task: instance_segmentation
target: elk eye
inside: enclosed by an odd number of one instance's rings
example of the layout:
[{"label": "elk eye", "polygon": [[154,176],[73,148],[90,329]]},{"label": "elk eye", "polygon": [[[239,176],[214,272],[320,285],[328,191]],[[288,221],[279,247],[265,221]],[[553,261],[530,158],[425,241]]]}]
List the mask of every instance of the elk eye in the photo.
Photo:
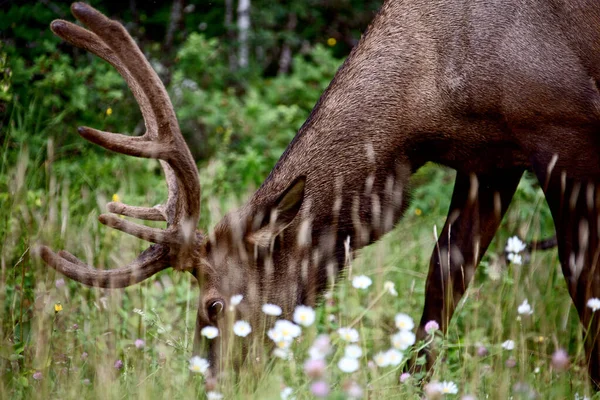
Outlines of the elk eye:
[{"label": "elk eye", "polygon": [[223,300],[213,300],[208,303],[208,307],[207,309],[209,318],[214,321],[215,320],[219,318],[223,311],[225,306]]}]

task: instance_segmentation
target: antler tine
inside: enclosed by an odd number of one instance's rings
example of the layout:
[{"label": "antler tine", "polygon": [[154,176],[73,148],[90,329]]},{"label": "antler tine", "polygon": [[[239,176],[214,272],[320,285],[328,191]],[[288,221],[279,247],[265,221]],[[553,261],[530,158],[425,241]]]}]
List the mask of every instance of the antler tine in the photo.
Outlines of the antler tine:
[{"label": "antler tine", "polygon": [[71,254],[65,251],[61,251],[57,254],[45,246],[38,246],[37,251],[45,262],[59,272],[74,280],[89,286],[105,288],[123,288],[138,283],[163,270],[169,267],[168,248],[161,245],[154,245],[145,250],[135,261],[124,267],[111,270],[98,270],[88,266]]},{"label": "antler tine", "polygon": [[[195,163],[179,130],[174,110],[164,86],[128,33],[121,24],[108,18],[88,5],[81,3],[74,3],[71,8],[74,16],[90,28],[91,32],[74,24],[60,20],[54,21],[51,26],[52,30],[62,38],[99,56],[113,65],[126,80],[140,106],[146,125],[147,131],[143,136],[135,138],[101,131],[85,127],[79,129],[80,134],[87,139],[108,149],[135,156],[161,159],[169,190],[169,197],[164,214],[169,225],[181,229],[185,226],[198,224],[200,204],[200,187]],[[152,220],[158,218],[156,213],[148,213],[123,205],[120,209],[124,215],[143,217],[150,215]],[[125,232],[134,234],[128,229],[145,230],[144,226],[135,229],[133,224],[123,227]],[[193,236],[188,233],[180,236],[184,240]],[[153,236],[149,231],[145,236]],[[184,219],[189,223],[181,224]]]},{"label": "antler tine", "polygon": [[91,31],[66,21],[58,20],[52,22],[51,30],[65,40],[97,55],[113,65],[126,81],[140,107],[146,126],[146,132],[140,138],[83,127],[77,129],[82,137],[109,150],[133,156],[158,159],[164,171],[169,193],[166,206],[157,208],[136,207],[120,203],[109,203],[108,210],[114,213],[147,220],[167,221],[167,229],[158,229],[123,220],[111,214],[98,217],[101,223],[145,240],[156,243],[145,251],[134,261],[125,267],[106,271],[95,270],[65,251],[55,253],[45,246],[39,248],[40,255],[48,265],[71,278],[87,285],[103,287],[125,287],[141,281],[170,266],[185,270],[193,265],[193,245],[203,238],[194,231],[199,220],[200,204],[200,186],[196,165],[181,134],[174,110],[164,86],[129,34],[121,24],[108,18],[93,8],[83,3],[74,3],[71,8],[73,15],[89,27]]},{"label": "antler tine", "polygon": [[[169,152],[164,156],[156,157],[168,162],[177,178],[177,182],[180,187],[179,196],[186,198],[176,206],[175,214],[175,221],[168,221],[175,224],[183,217],[190,218],[197,222],[199,217],[199,207],[200,189],[196,165],[186,144],[181,135],[174,110],[165,88],[159,78],[124,27],[116,21],[111,20],[91,7],[82,3],[73,3],[72,8],[73,15],[86,25],[114,51],[120,61],[136,83],[140,86],[146,98],[139,102],[142,109],[149,108],[144,114],[147,124],[148,134],[153,140],[156,133],[159,143],[168,144]],[[152,129],[151,125],[156,125],[157,129]],[[153,121],[150,115],[154,117]]]},{"label": "antler tine", "polygon": [[111,202],[107,204],[107,210],[112,213],[149,221],[166,221],[166,217],[162,210],[158,206],[150,208],[146,207],[140,207],[127,205],[123,203],[119,202]]}]

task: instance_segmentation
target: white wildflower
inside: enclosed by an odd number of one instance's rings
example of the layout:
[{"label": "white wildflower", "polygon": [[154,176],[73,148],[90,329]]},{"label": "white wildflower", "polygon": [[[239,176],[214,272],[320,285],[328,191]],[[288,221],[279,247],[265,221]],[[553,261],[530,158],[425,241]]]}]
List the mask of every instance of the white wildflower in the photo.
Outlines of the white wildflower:
[{"label": "white wildflower", "polygon": [[390,360],[387,352],[380,352],[375,355],[373,359],[376,365],[380,367],[386,367],[390,365]]},{"label": "white wildflower", "polygon": [[527,299],[526,299],[518,306],[518,310],[517,310],[520,315],[529,315],[533,314],[533,310],[529,303]]},{"label": "white wildflower", "polygon": [[230,304],[233,306],[236,306],[240,304],[243,299],[244,296],[242,294],[239,294],[232,296],[230,300]]},{"label": "white wildflower", "polygon": [[525,250],[526,246],[517,236],[513,236],[508,239],[507,244],[505,250],[508,253],[519,253],[524,250]]},{"label": "white wildflower", "polygon": [[274,349],[272,354],[276,357],[281,358],[279,359],[287,360],[291,359],[291,355],[292,353],[287,349],[279,348],[275,348],[277,349]]},{"label": "white wildflower", "polygon": [[273,330],[279,334],[280,334],[282,339],[287,340],[291,340],[296,338],[301,335],[301,328],[297,325],[287,320],[276,320]]},{"label": "white wildflower", "polygon": [[352,343],[358,342],[359,340],[359,334],[357,330],[352,328],[341,327],[343,328],[339,328],[337,332],[342,340]]},{"label": "white wildflower", "polygon": [[223,395],[221,393],[213,391],[211,391],[207,393],[207,400],[219,400],[223,399]]},{"label": "white wildflower", "polygon": [[403,354],[397,350],[395,349],[391,349],[386,352],[385,356],[387,359],[387,364],[391,366],[398,366],[403,360]]},{"label": "white wildflower", "polygon": [[521,265],[522,263],[522,256],[518,254],[513,253],[509,253],[507,256],[508,260],[512,263],[516,265]]},{"label": "white wildflower", "polygon": [[234,323],[233,327],[233,331],[235,335],[242,337],[246,337],[247,336],[251,333],[252,329],[249,323],[245,321],[241,320],[239,320]]},{"label": "white wildflower", "polygon": [[289,387],[286,387],[281,391],[280,396],[282,400],[291,400],[294,398],[290,396],[293,394],[293,389]]},{"label": "white wildflower", "polygon": [[587,302],[587,307],[588,307],[594,312],[600,309],[600,299],[598,298],[590,298]]},{"label": "white wildflower", "polygon": [[309,350],[309,357],[312,359],[325,359],[327,355],[331,352],[331,345],[329,336],[325,334],[319,334],[315,339],[312,345]]},{"label": "white wildflower", "polygon": [[272,316],[278,316],[282,314],[282,309],[278,305],[272,304],[267,303],[262,306],[262,311],[266,314]]},{"label": "white wildflower", "polygon": [[395,288],[395,284],[394,283],[390,281],[386,281],[384,284],[384,290],[388,291],[392,296],[398,296],[398,293]]},{"label": "white wildflower", "polygon": [[344,357],[339,360],[338,365],[339,369],[343,372],[347,373],[351,373],[357,371],[359,367],[359,362],[356,358]]},{"label": "white wildflower", "polygon": [[400,330],[412,330],[414,327],[414,322],[412,318],[408,315],[404,313],[400,313],[395,316],[395,323],[396,327]]},{"label": "white wildflower", "polygon": [[346,346],[345,350],[344,357],[349,358],[353,358],[357,359],[361,357],[363,353],[361,347],[357,345],[351,344]]},{"label": "white wildflower", "polygon": [[458,392],[458,388],[456,384],[454,382],[450,381],[442,381],[440,385],[440,390],[442,394],[457,394]]},{"label": "white wildflower", "polygon": [[399,350],[405,350],[414,344],[416,340],[416,336],[412,331],[403,330],[391,336],[391,340],[393,347]]},{"label": "white wildflower", "polygon": [[209,362],[205,359],[198,356],[193,356],[189,361],[189,368],[192,372],[204,374],[206,373],[209,367]]},{"label": "white wildflower", "polygon": [[209,339],[213,339],[217,337],[219,333],[219,329],[213,326],[206,326],[200,331],[201,335]]},{"label": "white wildflower", "polygon": [[368,288],[372,283],[372,281],[368,276],[364,275],[358,275],[360,276],[355,276],[352,281],[352,285],[354,288],[361,289],[363,290]]},{"label": "white wildflower", "polygon": [[512,340],[505,340],[507,341],[503,342],[501,346],[506,350],[513,350],[515,346],[515,342]]},{"label": "white wildflower", "polygon": [[293,321],[302,326],[307,327],[313,324],[315,320],[315,312],[310,306],[299,305],[295,309],[293,316]]}]

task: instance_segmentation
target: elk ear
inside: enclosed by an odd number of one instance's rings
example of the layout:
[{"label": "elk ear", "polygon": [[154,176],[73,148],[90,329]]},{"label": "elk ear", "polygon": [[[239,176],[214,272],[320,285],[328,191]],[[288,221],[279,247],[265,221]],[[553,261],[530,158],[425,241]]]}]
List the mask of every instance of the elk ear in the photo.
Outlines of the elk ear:
[{"label": "elk ear", "polygon": [[268,247],[276,236],[289,226],[300,210],[304,197],[306,177],[302,175],[293,181],[284,191],[274,203],[268,215],[264,218],[260,227],[247,235],[248,242],[260,247]]}]

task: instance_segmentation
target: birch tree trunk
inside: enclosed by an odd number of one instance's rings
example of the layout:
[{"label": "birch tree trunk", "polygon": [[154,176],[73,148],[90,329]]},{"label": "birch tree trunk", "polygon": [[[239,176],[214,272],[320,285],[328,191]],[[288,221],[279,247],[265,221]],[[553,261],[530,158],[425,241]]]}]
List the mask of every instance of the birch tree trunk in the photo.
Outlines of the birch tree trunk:
[{"label": "birch tree trunk", "polygon": [[238,57],[238,66],[243,69],[247,67],[249,62],[249,45],[248,41],[250,28],[250,14],[251,0],[239,0],[237,12],[238,44],[239,42]]}]

